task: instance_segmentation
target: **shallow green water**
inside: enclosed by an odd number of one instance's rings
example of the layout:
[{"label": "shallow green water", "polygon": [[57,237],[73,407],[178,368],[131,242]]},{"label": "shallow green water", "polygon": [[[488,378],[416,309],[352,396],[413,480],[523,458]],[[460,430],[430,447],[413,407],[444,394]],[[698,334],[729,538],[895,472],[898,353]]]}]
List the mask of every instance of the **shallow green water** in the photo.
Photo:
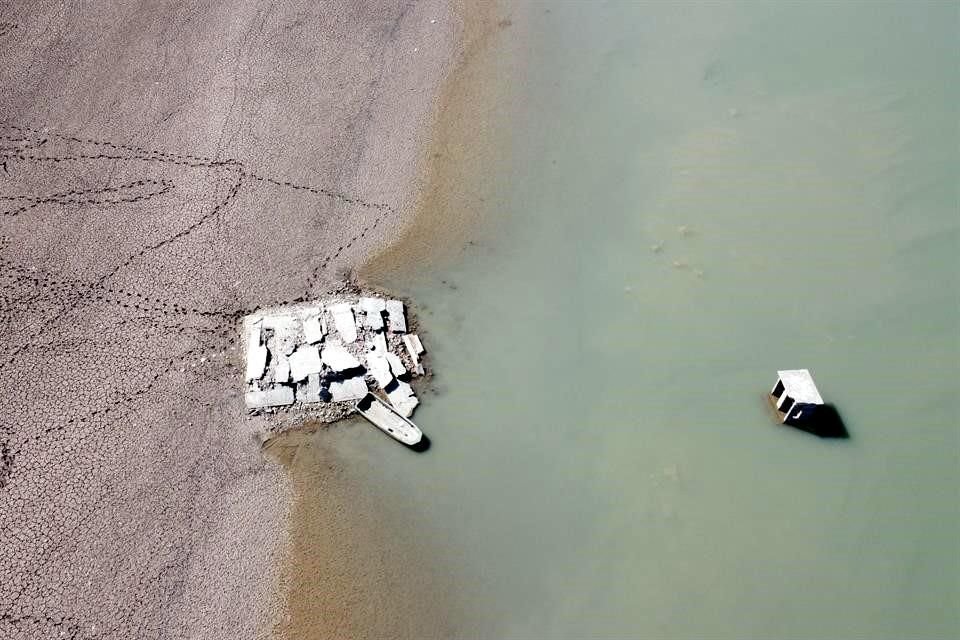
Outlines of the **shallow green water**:
[{"label": "shallow green water", "polygon": [[[457,582],[459,633],[469,637],[848,638],[956,637],[960,632],[960,446],[957,400],[960,353],[960,255],[957,3],[752,4],[586,3],[527,5],[515,11],[514,23],[529,33],[528,67],[518,70],[512,136],[476,245],[442,272],[394,284],[420,300],[438,387],[415,416],[435,445],[420,457],[355,428],[337,442],[396,502],[410,531]],[[830,442],[774,425],[762,397],[775,380],[775,369],[810,367],[825,398],[838,406],[853,437]]]}]

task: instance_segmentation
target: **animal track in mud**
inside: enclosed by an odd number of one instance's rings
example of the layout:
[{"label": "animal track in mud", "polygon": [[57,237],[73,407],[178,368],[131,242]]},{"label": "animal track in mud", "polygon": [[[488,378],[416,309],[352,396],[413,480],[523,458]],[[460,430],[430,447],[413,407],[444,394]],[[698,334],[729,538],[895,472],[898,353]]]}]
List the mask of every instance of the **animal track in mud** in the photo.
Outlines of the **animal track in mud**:
[{"label": "animal track in mud", "polygon": [[[316,295],[321,278],[330,277],[345,254],[396,210],[391,205],[375,203],[325,187],[301,184],[256,173],[239,161],[173,153],[13,125],[0,125],[0,637],[123,638],[112,631],[90,631],[92,615],[66,616],[70,594],[98,585],[96,576],[135,575],[145,584],[174,582],[174,590],[185,579],[178,568],[189,565],[188,546],[161,536],[146,547],[143,571],[118,572],[109,552],[70,560],[87,551],[75,541],[101,538],[116,506],[136,504],[137,481],[127,486],[118,471],[131,457],[153,455],[177,465],[176,440],[167,451],[130,449],[124,434],[153,431],[162,419],[175,427],[179,410],[186,414],[222,409],[222,390],[237,384],[229,355],[241,317],[260,307],[303,301]],[[204,270],[204,251],[214,252],[227,241],[242,247],[253,238],[244,224],[250,195],[307,198],[320,217],[329,250],[280,275],[291,285],[280,300],[206,293],[242,274]],[[190,493],[201,479],[187,466],[171,475],[179,483],[150,490]],[[168,261],[187,270],[180,288],[157,282]],[[41,577],[66,572],[55,590],[40,589]],[[110,535],[137,535],[136,516]],[[154,565],[149,558],[163,553],[173,559]],[[95,628],[121,629],[117,620],[105,627],[97,617]],[[154,471],[141,476],[140,484],[152,481]],[[260,221],[271,232],[272,219]]]},{"label": "animal track in mud", "polygon": [[[0,371],[17,362],[18,355],[36,346],[36,338],[48,330],[50,323],[85,302],[104,303],[123,311],[137,311],[144,326],[158,326],[158,318],[176,318],[178,322],[200,321],[200,326],[193,328],[194,335],[214,335],[224,338],[233,334],[235,320],[256,309],[290,301],[272,300],[250,308],[205,308],[180,304],[173,300],[107,284],[107,280],[148,252],[158,250],[188,236],[229,206],[247,180],[327,197],[340,203],[377,211],[377,216],[329,254],[320,257],[317,264],[306,276],[302,293],[294,298],[295,302],[307,300],[319,275],[360,239],[367,235],[395,210],[388,204],[368,202],[327,188],[299,184],[253,173],[238,162],[188,154],[175,154],[102,140],[57,134],[34,128],[5,123],[5,128],[14,134],[0,136],[8,144],[19,144],[22,148],[0,150],[0,161],[63,163],[74,161],[120,160],[181,166],[213,168],[232,175],[234,182],[225,196],[195,221],[158,241],[142,247],[95,281],[87,281],[19,263],[0,254],[0,276],[5,282],[4,292],[0,296],[0,325],[9,324],[26,303],[34,307],[53,301],[69,303],[40,319],[37,332],[19,344],[14,342],[10,351],[0,358]],[[0,195],[0,202],[27,203],[1,213],[10,217],[44,205],[131,205],[163,195],[176,188],[174,181],[143,178],[112,186],[67,190],[38,196],[29,194]],[[96,147],[108,152],[38,155],[23,150],[44,147],[51,140]],[[166,330],[184,331],[185,325],[167,324]],[[218,323],[216,327],[202,326],[204,320]],[[169,372],[170,364],[158,375]]]},{"label": "animal track in mud", "polygon": [[[0,202],[20,202],[25,201],[30,203],[20,207],[0,212],[0,216],[15,216],[30,210],[41,205],[53,203],[58,204],[72,204],[89,205],[131,203],[143,201],[166,193],[174,187],[170,181],[140,180],[113,187],[104,187],[96,189],[74,190],[39,197],[22,195],[14,196],[0,196]],[[122,196],[127,192],[136,192],[138,187],[156,187],[131,196]]]}]

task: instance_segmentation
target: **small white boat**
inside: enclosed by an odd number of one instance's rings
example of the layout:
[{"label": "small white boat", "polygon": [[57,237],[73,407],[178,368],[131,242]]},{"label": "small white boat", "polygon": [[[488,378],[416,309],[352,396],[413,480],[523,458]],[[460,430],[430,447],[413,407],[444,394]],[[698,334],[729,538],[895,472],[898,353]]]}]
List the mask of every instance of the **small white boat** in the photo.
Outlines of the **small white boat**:
[{"label": "small white boat", "polygon": [[359,413],[375,426],[396,440],[406,445],[411,446],[417,445],[423,438],[421,430],[412,422],[400,414],[391,406],[383,401],[372,393],[368,393],[355,404],[356,408]]}]

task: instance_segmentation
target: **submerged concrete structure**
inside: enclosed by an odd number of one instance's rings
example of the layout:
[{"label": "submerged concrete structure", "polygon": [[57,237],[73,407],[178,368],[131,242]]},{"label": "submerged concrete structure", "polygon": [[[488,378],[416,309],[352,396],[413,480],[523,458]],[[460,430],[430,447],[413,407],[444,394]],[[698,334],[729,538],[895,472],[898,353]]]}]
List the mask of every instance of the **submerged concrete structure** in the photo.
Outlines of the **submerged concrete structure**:
[{"label": "submerged concrete structure", "polygon": [[370,294],[353,293],[336,295],[314,302],[258,311],[244,319],[246,406],[252,412],[289,413],[331,422],[354,412],[356,402],[374,391],[397,414],[405,419],[413,413],[419,401],[409,381],[426,373],[419,358],[424,350],[418,335],[406,333],[408,326],[403,301]]},{"label": "submerged concrete structure", "polygon": [[777,410],[783,424],[797,424],[813,420],[819,407],[823,406],[824,402],[814,382],[809,370],[805,369],[777,371],[778,379],[770,394],[775,400]]},{"label": "submerged concrete structure", "polygon": [[778,371],[777,382],[767,396],[768,403],[776,417],[777,422],[824,438],[839,439],[848,439],[850,435],[842,417],[835,406],[824,402],[809,370],[804,369]]}]

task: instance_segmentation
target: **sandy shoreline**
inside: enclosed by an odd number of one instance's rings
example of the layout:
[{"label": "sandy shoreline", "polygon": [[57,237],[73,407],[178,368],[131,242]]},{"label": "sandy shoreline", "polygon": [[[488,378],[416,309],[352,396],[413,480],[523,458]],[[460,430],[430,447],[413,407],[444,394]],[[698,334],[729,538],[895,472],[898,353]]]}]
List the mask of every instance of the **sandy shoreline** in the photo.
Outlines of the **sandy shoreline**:
[{"label": "sandy shoreline", "polygon": [[513,61],[519,55],[512,12],[496,3],[475,4],[455,3],[463,25],[455,69],[448,75],[438,98],[438,107],[420,159],[416,188],[413,192],[416,215],[404,228],[398,240],[386,246],[363,264],[360,276],[375,281],[393,281],[413,277],[419,271],[434,269],[460,255],[466,243],[477,234],[484,193],[491,192],[490,183],[500,154],[508,143],[508,130],[500,125],[511,98],[509,78]]},{"label": "sandy shoreline", "polygon": [[[271,453],[289,471],[296,496],[291,516],[291,544],[283,578],[291,596],[277,635],[283,638],[426,638],[455,637],[468,615],[440,550],[426,548],[404,513],[381,490],[354,473],[350,458],[341,452],[351,450],[349,424],[343,430],[287,434],[277,439]],[[454,258],[476,225],[478,213],[473,191],[499,143],[488,127],[488,111],[505,92],[494,65],[498,36],[512,25],[493,3],[480,5],[455,2],[453,8],[458,27],[456,47],[438,93],[416,162],[407,207],[416,214],[406,219],[400,237],[371,253],[355,273],[359,279],[377,284],[401,280]]]},{"label": "sandy shoreline", "polygon": [[[149,5],[64,11],[55,3],[5,9],[0,44],[6,65],[0,72],[0,103],[6,122],[0,134],[4,298],[0,310],[3,331],[0,444],[0,636],[47,639],[63,631],[87,638],[257,638],[285,631],[284,600],[296,577],[281,572],[295,543],[286,527],[295,490],[328,486],[327,514],[348,512],[361,479],[350,479],[348,471],[300,485],[258,452],[238,394],[239,355],[233,340],[239,315],[252,308],[316,295],[394,239],[413,214],[422,135],[433,116],[434,98],[456,55],[462,24],[445,1],[434,0],[412,4],[334,2],[319,15],[311,2],[296,6],[241,2],[202,8]],[[372,635],[391,628],[392,618],[383,614],[370,626],[363,594],[347,580],[327,584],[326,596],[347,594],[311,627],[316,634]],[[363,520],[340,519],[341,540],[353,540],[357,557],[377,542],[354,535],[373,526],[368,513]],[[379,561],[397,590],[405,579],[381,557]],[[427,628],[412,624],[398,635],[415,635]]]}]

